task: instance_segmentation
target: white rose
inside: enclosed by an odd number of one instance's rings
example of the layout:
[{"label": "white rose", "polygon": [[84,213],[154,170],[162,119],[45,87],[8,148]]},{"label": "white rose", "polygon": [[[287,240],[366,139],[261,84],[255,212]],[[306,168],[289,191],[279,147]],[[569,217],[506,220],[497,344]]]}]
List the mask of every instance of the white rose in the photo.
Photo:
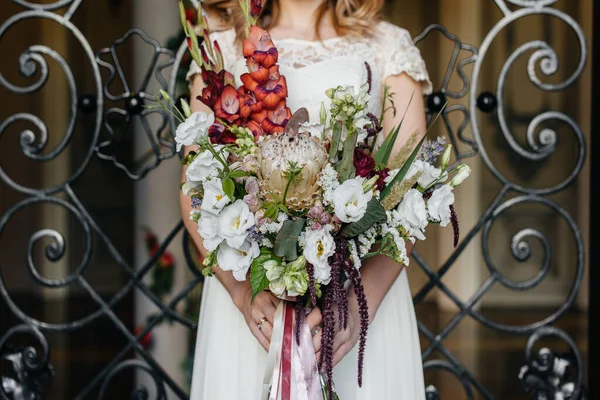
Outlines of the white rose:
[{"label": "white rose", "polygon": [[177,151],[180,151],[181,147],[193,144],[201,138],[207,136],[208,128],[214,124],[215,118],[213,113],[195,112],[193,114],[177,127],[176,131],[175,140],[177,144]]},{"label": "white rose", "polygon": [[305,123],[301,124],[299,130],[299,132],[306,132],[315,137],[319,139],[324,139],[323,134],[325,130],[325,126],[323,124],[305,122]]},{"label": "white rose", "polygon": [[329,284],[331,277],[331,268],[328,262],[329,257],[335,253],[335,242],[330,232],[332,228],[332,225],[327,225],[322,229],[313,231],[313,230],[307,231],[305,235],[305,246],[303,252],[303,254],[308,262],[314,266],[315,279],[320,283],[325,284]]},{"label": "white rose", "polygon": [[[223,167],[221,163],[216,159],[210,151],[207,150],[197,155],[192,162],[187,166],[186,173],[187,183],[191,184],[203,182],[210,178],[215,177]],[[215,151],[218,152],[222,149],[222,146],[214,146]],[[223,152],[223,158],[227,158],[228,154]]]},{"label": "white rose", "polygon": [[336,216],[343,222],[347,223],[359,221],[364,215],[366,213],[367,205],[373,196],[373,192],[371,190],[364,194],[362,183],[356,179],[348,179],[334,190],[333,195],[333,202]]},{"label": "white rose", "polygon": [[213,214],[206,212],[202,212],[199,220],[198,221],[198,232],[203,239],[203,243],[205,248],[209,251],[214,251],[219,245],[223,240],[222,236],[219,233],[219,221],[218,217]]},{"label": "white rose", "polygon": [[222,183],[220,179],[213,179],[204,183],[204,195],[201,207],[203,211],[210,212],[215,214],[219,214],[224,207],[230,202],[230,198],[225,194],[222,187]]},{"label": "white rose", "polygon": [[425,238],[422,232],[424,230],[428,223],[426,206],[423,198],[421,192],[415,189],[410,189],[405,195],[398,207],[397,210],[404,225],[409,225],[407,227],[411,234],[422,240]]},{"label": "white rose", "polygon": [[239,248],[244,242],[248,234],[248,229],[254,225],[254,216],[251,212],[247,204],[238,199],[235,203],[224,208],[219,217],[219,233],[230,247]]},{"label": "white rose", "polygon": [[239,281],[246,281],[246,275],[254,259],[260,255],[260,249],[257,243],[252,241],[245,241],[237,248],[233,248],[224,243],[220,246],[217,255],[217,260],[222,270],[227,271],[232,271],[235,279]]},{"label": "white rose", "polygon": [[451,213],[450,207],[454,202],[455,200],[452,187],[448,185],[444,185],[434,191],[427,204],[430,217],[434,220],[439,222],[442,227],[449,225]]}]

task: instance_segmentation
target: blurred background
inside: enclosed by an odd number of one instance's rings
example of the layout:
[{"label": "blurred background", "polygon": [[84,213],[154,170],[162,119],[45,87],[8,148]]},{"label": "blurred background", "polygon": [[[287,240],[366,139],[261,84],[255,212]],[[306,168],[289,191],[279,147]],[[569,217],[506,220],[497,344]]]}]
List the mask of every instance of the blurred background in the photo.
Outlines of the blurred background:
[{"label": "blurred background", "polygon": [[[9,398],[19,398],[13,387],[41,392],[49,399],[97,398],[126,399],[144,386],[151,393],[165,383],[167,398],[184,398],[189,387],[195,334],[202,284],[197,268],[198,258],[181,229],[178,196],[181,165],[173,149],[168,117],[142,108],[146,98],[167,85],[175,97],[188,95],[184,77],[190,59],[180,47],[183,38],[175,3],[162,0],[65,0],[30,3],[23,0],[3,0],[0,9],[0,351],[0,376]],[[442,399],[471,398],[463,387],[464,381],[475,399],[524,399],[532,397],[518,374],[527,363],[525,348],[534,328],[551,324],[571,337],[587,365],[588,331],[588,255],[590,219],[590,164],[585,158],[591,132],[591,67],[585,63],[592,39],[592,0],[560,1],[444,0],[387,0],[384,18],[409,30],[417,38],[436,89],[427,100],[431,113],[446,98],[450,107],[431,133],[452,140],[475,173],[458,191],[458,212],[464,246],[454,251],[451,233],[430,228],[427,241],[418,245],[418,257],[408,270],[416,305],[425,360],[450,360],[450,371],[430,363],[426,371],[426,384],[435,385]],[[19,375],[17,349],[33,346],[42,360],[47,340],[49,367]],[[534,354],[545,345],[574,365],[559,382],[573,381],[582,369],[564,340],[544,339],[535,345]],[[508,63],[518,48],[533,41],[547,42],[554,52],[536,42]],[[26,323],[36,326],[45,338],[32,331],[16,332],[14,328]],[[430,284],[431,276],[443,268],[442,288]],[[431,24],[440,24],[445,30],[424,31]],[[473,64],[475,49],[481,49],[480,60]],[[189,18],[195,18],[195,7],[189,3]]]}]

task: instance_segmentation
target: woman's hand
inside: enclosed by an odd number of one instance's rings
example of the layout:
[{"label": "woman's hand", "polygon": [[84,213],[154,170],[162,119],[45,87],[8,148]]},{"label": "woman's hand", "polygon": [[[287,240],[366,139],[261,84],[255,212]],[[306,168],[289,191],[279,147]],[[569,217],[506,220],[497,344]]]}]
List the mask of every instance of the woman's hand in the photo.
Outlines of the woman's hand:
[{"label": "woman's hand", "polygon": [[[352,350],[358,341],[360,336],[360,317],[357,302],[350,294],[348,301],[349,301],[349,311],[346,329],[339,329],[338,321],[338,311],[336,306],[334,312],[334,320],[336,324],[333,347],[333,366],[337,365],[343,358],[347,354]],[[320,359],[321,341],[321,331],[313,339],[315,342],[318,338],[318,344],[315,344],[316,356],[318,361]]]},{"label": "woman's hand", "polygon": [[[269,350],[273,327],[274,316],[278,305],[281,300],[270,293],[265,291],[260,292],[252,302],[252,289],[249,287],[241,292],[237,297],[235,303],[242,313],[249,328],[252,333],[257,339],[265,350]],[[266,320],[262,321],[263,317]]]}]

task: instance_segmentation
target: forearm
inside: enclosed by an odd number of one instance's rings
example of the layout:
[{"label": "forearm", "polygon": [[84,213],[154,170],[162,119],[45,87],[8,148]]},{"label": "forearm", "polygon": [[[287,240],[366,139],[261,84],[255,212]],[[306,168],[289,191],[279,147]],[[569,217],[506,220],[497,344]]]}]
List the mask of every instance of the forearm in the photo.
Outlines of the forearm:
[{"label": "forearm", "polygon": [[[378,309],[386,295],[404,267],[385,256],[381,255],[377,255],[363,262],[363,264],[360,270],[362,283],[367,301],[369,316],[369,323],[372,322]],[[354,308],[356,304],[356,296],[352,288],[349,293],[349,305]],[[412,245],[407,249],[409,253],[412,249]]]},{"label": "forearm", "polygon": [[[250,289],[250,285],[248,281],[239,282],[233,276],[231,272],[221,270],[220,268],[216,268],[214,272],[217,279],[221,282],[232,298],[232,299],[239,309],[243,300],[244,302],[244,296]],[[185,227],[189,233],[201,255],[205,258],[207,251],[203,245],[201,237],[197,230],[198,228],[197,223],[189,218],[191,208],[191,197],[184,195],[181,191],[180,196],[180,207]],[[202,111],[206,112],[211,111],[195,97],[202,91],[203,83],[198,75],[193,81],[191,91],[192,99],[190,103],[191,108],[193,112]],[[185,148],[185,154],[189,153],[189,151],[193,150],[193,146],[189,146]],[[182,172],[182,182],[186,180],[185,173],[185,165]]]},{"label": "forearm", "polygon": [[[250,290],[250,285],[248,281],[239,282],[233,276],[231,272],[221,270],[220,268],[216,268],[214,272],[217,279],[221,282],[232,298],[237,307],[240,308],[242,302],[245,294]],[[189,197],[181,193],[180,196],[180,206],[185,228],[187,229],[194,243],[202,256],[205,257],[207,252],[202,243],[202,239],[197,230],[197,223],[190,219],[189,216],[191,209],[191,202]]]}]

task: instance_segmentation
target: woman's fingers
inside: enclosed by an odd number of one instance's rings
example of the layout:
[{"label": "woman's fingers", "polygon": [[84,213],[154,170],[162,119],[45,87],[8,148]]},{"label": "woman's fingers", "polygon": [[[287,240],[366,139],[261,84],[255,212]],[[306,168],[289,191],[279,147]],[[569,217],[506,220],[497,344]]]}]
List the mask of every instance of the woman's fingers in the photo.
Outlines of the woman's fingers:
[{"label": "woman's fingers", "polygon": [[306,319],[310,329],[311,333],[312,334],[313,334],[316,327],[320,326],[322,319],[322,315],[320,309],[316,307],[309,313]]},{"label": "woman's fingers", "polygon": [[253,334],[257,339],[263,348],[268,352],[270,343],[265,336],[261,330],[257,326],[253,328],[251,328],[251,330]]},{"label": "woman's fingers", "polygon": [[273,327],[270,322],[266,321],[260,326],[262,327],[259,328],[262,333],[269,343],[271,342]]},{"label": "woman's fingers", "polygon": [[[320,355],[321,343],[322,337],[322,333],[319,329],[319,332],[313,336],[312,341],[313,339],[313,345],[315,350],[315,354]],[[318,362],[318,357],[317,360]]]}]

